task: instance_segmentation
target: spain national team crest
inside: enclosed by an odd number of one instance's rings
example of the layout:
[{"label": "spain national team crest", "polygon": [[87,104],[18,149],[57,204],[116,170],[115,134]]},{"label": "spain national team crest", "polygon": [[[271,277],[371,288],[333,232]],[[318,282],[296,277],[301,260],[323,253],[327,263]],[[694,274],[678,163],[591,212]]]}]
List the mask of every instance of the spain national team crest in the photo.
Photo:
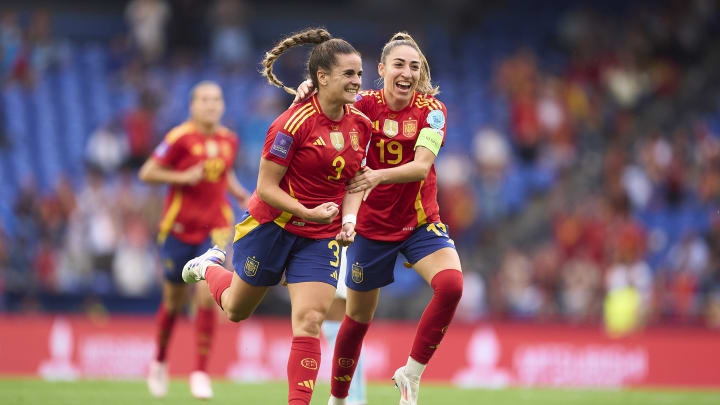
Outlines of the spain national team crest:
[{"label": "spain national team crest", "polygon": [[351,368],[355,363],[355,361],[354,360],[350,358],[346,358],[340,357],[338,360],[338,365],[343,368]]},{"label": "spain national team crest", "polygon": [[342,132],[330,132],[330,139],[333,146],[337,151],[341,151],[343,149],[344,145],[344,138]]},{"label": "spain national team crest", "polygon": [[352,265],[352,280],[354,283],[359,284],[363,282],[363,267],[361,266],[357,263],[356,263]]},{"label": "spain national team crest", "polygon": [[411,118],[411,119],[404,121],[403,122],[403,135],[406,137],[411,138],[416,135],[417,127],[417,121]]},{"label": "spain national team crest", "polygon": [[387,136],[391,138],[397,135],[399,127],[398,126],[398,122],[394,120],[389,119],[385,119],[384,121],[383,128],[383,133]]},{"label": "spain national team crest", "polygon": [[349,133],[350,136],[351,146],[354,151],[358,151],[360,149],[358,132],[355,130],[351,130]]},{"label": "spain national team crest", "polygon": [[309,369],[313,370],[317,370],[319,366],[317,360],[316,360],[312,358],[305,358],[301,360],[301,365],[306,368]]},{"label": "spain national team crest", "polygon": [[255,259],[254,255],[253,257],[248,257],[246,260],[244,271],[247,276],[250,277],[254,277],[257,273],[257,271],[259,267],[259,261],[255,260]]}]

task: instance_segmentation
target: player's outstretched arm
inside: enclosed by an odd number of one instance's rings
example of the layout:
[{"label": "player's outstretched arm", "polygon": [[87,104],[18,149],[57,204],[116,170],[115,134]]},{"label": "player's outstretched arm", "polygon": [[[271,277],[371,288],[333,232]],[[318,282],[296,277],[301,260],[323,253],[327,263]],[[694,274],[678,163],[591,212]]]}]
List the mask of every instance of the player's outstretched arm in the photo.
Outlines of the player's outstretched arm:
[{"label": "player's outstretched arm", "polygon": [[276,208],[290,213],[306,221],[327,224],[331,223],[333,219],[339,212],[338,206],[333,202],[327,202],[311,209],[307,208],[278,186],[288,168],[264,158],[261,158],[259,170],[257,189],[258,196],[265,202]]},{"label": "player's outstretched arm", "polygon": [[436,155],[430,150],[421,146],[416,149],[414,160],[396,167],[374,170],[366,167],[351,180],[346,188],[349,194],[361,191],[371,190],[379,184],[388,184],[414,182],[424,180],[427,176],[434,162]]},{"label": "player's outstretched arm", "polygon": [[201,181],[204,175],[204,162],[200,162],[184,170],[175,170],[167,168],[159,164],[155,159],[151,157],[143,165],[139,171],[139,177],[143,182],[185,185],[194,185]]}]

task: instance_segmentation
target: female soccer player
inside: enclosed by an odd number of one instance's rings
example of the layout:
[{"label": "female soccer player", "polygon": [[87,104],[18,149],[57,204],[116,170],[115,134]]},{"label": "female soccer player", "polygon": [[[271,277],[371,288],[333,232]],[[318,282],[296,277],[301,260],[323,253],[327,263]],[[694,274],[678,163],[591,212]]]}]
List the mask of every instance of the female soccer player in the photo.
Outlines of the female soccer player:
[{"label": "female soccer player", "polygon": [[[332,38],[325,29],[309,29],[284,39],[267,53],[264,62],[264,74],[270,82],[294,94],[294,90],[285,88],[272,72],[273,62],[289,48],[307,43],[318,44],[311,50],[307,65],[310,78],[318,92],[307,101],[292,107],[275,120],[268,131],[260,164],[257,188],[251,199],[248,211],[235,228],[233,274],[219,266],[225,259],[225,253],[215,248],[187,263],[182,276],[187,283],[206,279],[211,292],[230,320],[237,322],[250,316],[271,286],[280,282],[284,272],[291,300],[293,338],[288,363],[289,405],[309,404],[320,364],[320,328],[334,296],[340,261],[341,247],[353,242],[356,214],[362,198],[362,193],[346,193],[345,188],[349,180],[359,171],[370,137],[371,121],[351,105],[360,90],[362,69],[360,54],[347,41]],[[341,202],[343,212],[342,221],[337,216]]]},{"label": "female soccer player", "polygon": [[[354,105],[372,120],[374,129],[364,172],[352,179],[348,187],[349,192],[365,191],[367,199],[360,209],[356,230],[358,234],[354,243],[347,251],[348,266],[346,315],[338,333],[333,360],[330,404],[344,404],[364,337],[376,310],[380,288],[393,282],[393,270],[398,252],[403,252],[415,270],[433,287],[434,293],[420,320],[407,363],[394,373],[393,379],[401,394],[400,405],[417,405],[420,377],[451,322],[462,293],[462,277],[460,261],[446,226],[440,222],[437,200],[436,177],[433,163],[444,141],[446,126],[446,110],[444,104],[432,96],[438,93],[438,88],[432,86],[429,66],[421,50],[409,34],[402,32],[394,35],[383,48],[378,69],[384,85],[380,91],[363,91]],[[301,86],[300,97],[310,88],[306,83],[304,90]]]},{"label": "female soccer player", "polygon": [[[224,111],[223,95],[219,86],[213,82],[205,81],[197,84],[191,92],[190,119],[169,132],[140,170],[139,175],[143,181],[169,184],[158,239],[160,254],[164,269],[163,301],[157,315],[158,326],[156,356],[149,368],[148,385],[151,394],[158,397],[166,396],[168,387],[168,375],[166,359],[167,347],[178,314],[183,308],[189,291],[181,279],[182,265],[214,244],[224,246],[229,242],[232,220],[232,211],[226,196],[227,189],[236,197],[240,205],[245,207],[250,195],[238,182],[232,170],[237,152],[237,136],[219,123]],[[205,288],[199,288],[195,294],[197,355],[196,370],[190,376],[191,393],[198,398],[212,398],[212,390],[206,370],[207,361],[215,325],[216,311],[213,298]]]}]

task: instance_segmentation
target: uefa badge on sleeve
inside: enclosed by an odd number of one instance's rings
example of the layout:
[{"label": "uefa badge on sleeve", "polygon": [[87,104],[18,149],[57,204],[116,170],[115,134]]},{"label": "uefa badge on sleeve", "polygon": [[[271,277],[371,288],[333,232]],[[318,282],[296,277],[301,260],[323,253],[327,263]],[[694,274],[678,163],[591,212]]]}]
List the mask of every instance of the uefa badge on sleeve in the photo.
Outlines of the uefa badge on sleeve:
[{"label": "uefa badge on sleeve", "polygon": [[292,136],[285,134],[281,132],[278,132],[272,145],[270,151],[270,153],[282,159],[286,159],[290,150],[293,140]]},{"label": "uefa badge on sleeve", "polygon": [[436,129],[442,129],[445,125],[445,116],[441,110],[433,110],[429,112],[427,118],[427,122],[431,128]]}]

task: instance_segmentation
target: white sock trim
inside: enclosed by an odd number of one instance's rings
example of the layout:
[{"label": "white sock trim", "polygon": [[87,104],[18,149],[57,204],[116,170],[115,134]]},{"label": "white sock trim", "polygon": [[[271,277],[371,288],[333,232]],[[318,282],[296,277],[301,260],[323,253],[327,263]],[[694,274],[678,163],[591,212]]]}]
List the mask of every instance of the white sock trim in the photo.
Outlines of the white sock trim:
[{"label": "white sock trim", "polygon": [[341,404],[342,405],[347,404],[347,397],[345,398],[340,398],[334,397],[331,393],[330,397],[331,401],[330,400],[330,404],[335,405]]},{"label": "white sock trim", "polygon": [[415,378],[420,379],[421,376],[426,366],[426,365],[420,363],[411,357],[409,357],[405,368],[406,375]]}]

